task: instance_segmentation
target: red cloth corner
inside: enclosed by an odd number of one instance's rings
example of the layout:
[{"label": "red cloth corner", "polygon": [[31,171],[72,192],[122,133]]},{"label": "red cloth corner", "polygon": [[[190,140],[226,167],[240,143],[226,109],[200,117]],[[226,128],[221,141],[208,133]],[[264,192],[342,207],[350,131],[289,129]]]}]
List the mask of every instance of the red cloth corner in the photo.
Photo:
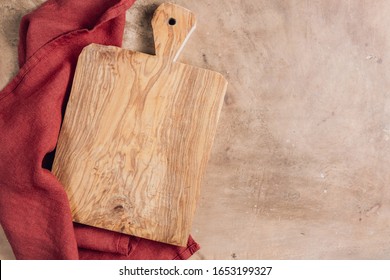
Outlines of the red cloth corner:
[{"label": "red cloth corner", "polygon": [[200,247],[190,236],[186,247],[179,247],[78,224],[73,224],[67,197],[62,186],[49,170],[51,165],[65,106],[67,101],[78,56],[83,48],[91,43],[121,46],[125,22],[125,12],[135,0],[50,0],[23,18],[20,27],[19,58],[20,71],[16,76],[0,93],[0,222],[8,238],[17,259],[187,259]]}]

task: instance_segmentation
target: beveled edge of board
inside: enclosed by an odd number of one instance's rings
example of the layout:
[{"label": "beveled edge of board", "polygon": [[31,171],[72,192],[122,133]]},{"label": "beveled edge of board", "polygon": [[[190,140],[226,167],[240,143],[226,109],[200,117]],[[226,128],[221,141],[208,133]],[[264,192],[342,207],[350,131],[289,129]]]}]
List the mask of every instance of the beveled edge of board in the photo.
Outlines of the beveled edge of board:
[{"label": "beveled edge of board", "polygon": [[[110,50],[119,51],[123,51],[128,52],[132,54],[136,54],[150,57],[159,58],[161,58],[159,56],[132,50],[125,49],[117,46],[108,45],[104,45],[95,43],[92,43],[83,48],[83,49],[79,57],[85,54],[85,52],[90,51],[97,51],[105,49]],[[177,61],[171,61],[173,60],[166,59],[166,64],[174,64],[185,65],[199,70],[211,72],[217,75],[220,79],[226,83],[226,87],[228,85],[228,81],[224,76],[224,75],[217,71],[185,63]]]}]

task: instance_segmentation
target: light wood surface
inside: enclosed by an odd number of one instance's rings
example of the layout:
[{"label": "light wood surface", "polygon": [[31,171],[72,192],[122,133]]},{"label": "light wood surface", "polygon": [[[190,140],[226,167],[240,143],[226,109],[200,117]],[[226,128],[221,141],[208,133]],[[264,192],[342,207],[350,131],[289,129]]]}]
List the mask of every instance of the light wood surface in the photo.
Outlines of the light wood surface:
[{"label": "light wood surface", "polygon": [[[305,1],[299,0],[258,0],[204,1],[176,0],[174,2],[193,11],[197,17],[197,27],[177,61],[221,72],[230,81],[222,110],[193,225],[192,234],[202,247],[193,259],[389,259],[390,255],[390,162],[390,114],[390,55],[389,18],[390,2],[386,0],[369,1],[365,0],[348,1],[330,0]],[[34,6],[33,0],[8,0],[0,3],[0,78],[3,85],[16,68],[17,25],[22,13]],[[153,36],[150,21],[152,13],[162,0],[139,0],[127,13],[124,48],[154,54]],[[13,257],[3,250],[2,257]],[[4,5],[10,6],[11,10],[3,9]]]},{"label": "light wood surface", "polygon": [[64,186],[68,194],[74,221],[81,223],[176,245],[186,245],[190,231],[201,183],[210,153],[227,84],[226,80],[219,73],[174,62],[188,36],[195,26],[195,17],[191,12],[173,4],[163,4],[156,11],[152,22],[156,47],[156,56],[117,48],[92,44],[85,48],[79,58],[70,98],[58,142],[53,168],[53,172]]}]

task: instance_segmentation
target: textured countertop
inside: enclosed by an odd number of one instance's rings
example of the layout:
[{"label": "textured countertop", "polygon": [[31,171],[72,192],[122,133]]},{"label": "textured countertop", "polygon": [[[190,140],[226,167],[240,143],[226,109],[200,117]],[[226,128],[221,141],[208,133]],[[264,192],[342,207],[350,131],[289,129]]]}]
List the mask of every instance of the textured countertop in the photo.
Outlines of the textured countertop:
[{"label": "textured countertop", "polygon": [[[229,84],[211,156],[204,181],[192,231],[194,237],[202,248],[192,259],[388,259],[390,254],[390,61],[389,2],[384,0],[374,1],[341,1],[333,0],[303,1],[260,0],[206,1],[177,0],[173,2],[192,10],[198,17],[197,28],[184,48],[179,61],[220,72],[228,79]],[[35,8],[43,0],[0,0],[0,88],[4,87],[17,71],[17,55],[18,27],[22,15]],[[124,47],[153,54],[153,41],[149,21],[154,10],[161,1],[139,0],[127,13]],[[0,259],[14,258],[3,233],[0,233]]]}]

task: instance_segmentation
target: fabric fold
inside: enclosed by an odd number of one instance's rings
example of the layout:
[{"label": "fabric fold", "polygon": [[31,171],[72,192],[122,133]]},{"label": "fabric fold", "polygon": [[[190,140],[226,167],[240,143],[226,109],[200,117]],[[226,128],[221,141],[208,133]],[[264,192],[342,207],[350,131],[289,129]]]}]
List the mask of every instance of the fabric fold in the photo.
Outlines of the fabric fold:
[{"label": "fabric fold", "polygon": [[130,250],[128,255],[122,255],[118,253],[107,253],[103,254],[99,251],[81,248],[79,251],[80,253],[80,259],[91,260],[89,259],[104,260],[114,259],[121,260],[131,259],[138,260],[166,260],[170,259],[175,260],[185,260],[187,259],[200,249],[199,245],[190,236],[186,247],[179,247],[166,244],[141,238],[140,237],[138,241],[134,250]]},{"label": "fabric fold", "polygon": [[[76,223],[74,223],[75,234],[78,246],[80,248],[87,250],[117,254],[125,256],[129,256],[132,251],[136,248],[140,238],[106,230],[97,228],[92,228],[88,226]],[[91,229],[94,232],[91,235]]]}]

